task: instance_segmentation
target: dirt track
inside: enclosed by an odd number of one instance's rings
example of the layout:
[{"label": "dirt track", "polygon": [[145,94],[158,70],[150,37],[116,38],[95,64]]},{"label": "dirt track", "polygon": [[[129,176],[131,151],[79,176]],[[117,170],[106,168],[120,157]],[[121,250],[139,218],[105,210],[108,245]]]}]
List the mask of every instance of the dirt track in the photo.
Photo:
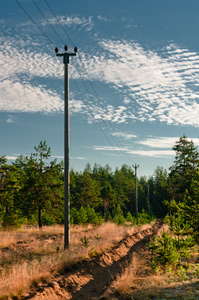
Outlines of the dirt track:
[{"label": "dirt track", "polygon": [[150,228],[129,236],[122,240],[112,249],[102,253],[101,255],[93,258],[89,258],[76,266],[73,271],[67,272],[63,275],[58,277],[53,281],[45,285],[40,286],[37,290],[33,291],[27,296],[21,299],[45,300],[74,299],[74,300],[99,299],[108,286],[128,265],[131,261],[136,250],[144,246],[151,236],[159,231],[162,225],[158,222],[152,229]]}]

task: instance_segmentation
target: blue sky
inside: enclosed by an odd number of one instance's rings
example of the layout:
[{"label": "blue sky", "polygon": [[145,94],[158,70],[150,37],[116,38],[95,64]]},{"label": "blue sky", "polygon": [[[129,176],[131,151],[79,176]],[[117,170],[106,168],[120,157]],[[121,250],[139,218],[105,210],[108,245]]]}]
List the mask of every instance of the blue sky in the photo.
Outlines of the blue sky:
[{"label": "blue sky", "polygon": [[[130,165],[139,164],[138,176],[151,175],[158,165],[168,169],[172,165],[175,155],[171,148],[183,133],[198,146],[199,142],[198,132],[199,120],[199,41],[198,37],[199,20],[198,16],[199,0],[83,0],[72,1],[38,0],[17,0],[39,27],[35,25],[14,0],[0,1],[0,138],[0,154],[7,156],[10,162],[19,155],[30,155],[41,140],[46,140],[51,149],[52,158],[63,159],[64,151],[64,73],[62,59],[55,56],[54,45],[63,52],[63,41],[72,52],[74,44],[78,47],[78,55],[70,59],[70,167],[82,172],[88,162],[93,166],[95,162],[103,166],[108,163],[113,171],[124,164]],[[50,6],[60,23],[55,18],[48,6]],[[44,14],[48,21],[43,17],[40,11]],[[38,27],[44,32],[48,39],[42,33]]]}]

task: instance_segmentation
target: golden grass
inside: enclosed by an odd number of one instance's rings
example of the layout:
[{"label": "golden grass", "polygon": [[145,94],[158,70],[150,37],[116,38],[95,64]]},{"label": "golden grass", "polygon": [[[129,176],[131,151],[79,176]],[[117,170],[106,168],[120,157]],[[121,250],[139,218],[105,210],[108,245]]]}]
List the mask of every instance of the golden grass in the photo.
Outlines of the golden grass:
[{"label": "golden grass", "polygon": [[[31,285],[37,284],[42,281],[52,279],[52,277],[75,264],[85,258],[89,256],[89,254],[94,255],[101,253],[103,250],[111,247],[120,240],[130,234],[132,234],[143,228],[118,226],[108,222],[99,227],[85,226],[71,226],[71,235],[70,250],[63,251],[63,226],[58,226],[44,227],[42,231],[33,227],[27,227],[19,230],[6,232],[7,231],[0,231],[0,250],[2,250],[0,258],[0,299],[15,295],[15,296],[26,293],[30,290]],[[89,248],[84,247],[80,240],[86,236],[89,241]]]},{"label": "golden grass", "polygon": [[[132,261],[129,265],[117,279],[113,283],[106,295],[108,300],[112,298],[115,294],[124,299],[145,300],[154,298],[157,299],[199,299],[199,264],[195,262],[193,265],[192,260],[183,267],[177,269],[171,266],[166,269],[162,269],[160,268],[155,271],[152,270],[149,263],[150,255],[146,248],[144,249],[139,249],[133,255]],[[198,253],[198,248],[194,250],[193,254]]]},{"label": "golden grass", "polygon": [[51,227],[44,226],[41,231],[35,226],[25,226],[17,230],[8,231],[2,230],[0,228],[0,247],[5,247],[11,245],[9,244],[14,244],[18,242],[24,242],[28,240],[37,238],[39,236],[47,236],[63,234],[64,228],[63,230],[63,226],[57,225],[53,226],[49,226]]}]

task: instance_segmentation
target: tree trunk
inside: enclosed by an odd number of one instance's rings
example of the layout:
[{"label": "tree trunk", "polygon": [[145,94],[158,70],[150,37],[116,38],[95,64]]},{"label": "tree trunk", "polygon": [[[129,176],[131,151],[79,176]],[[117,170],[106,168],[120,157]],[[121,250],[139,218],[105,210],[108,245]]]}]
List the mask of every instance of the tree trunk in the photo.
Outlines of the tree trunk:
[{"label": "tree trunk", "polygon": [[104,205],[105,219],[106,223],[108,220],[108,203],[105,199],[104,201]]},{"label": "tree trunk", "polygon": [[41,207],[39,204],[38,211],[38,221],[39,229],[42,229],[42,225],[41,216]]}]

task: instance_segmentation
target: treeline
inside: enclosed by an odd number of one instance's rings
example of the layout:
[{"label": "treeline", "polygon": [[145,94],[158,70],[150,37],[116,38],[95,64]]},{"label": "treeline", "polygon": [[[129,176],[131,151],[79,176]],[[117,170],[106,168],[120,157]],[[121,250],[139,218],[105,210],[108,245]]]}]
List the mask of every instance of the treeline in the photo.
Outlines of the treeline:
[{"label": "treeline", "polygon": [[[45,142],[41,141],[38,147],[34,147],[35,152],[28,157],[20,156],[11,164],[8,164],[5,156],[0,156],[0,218],[3,226],[16,226],[23,223],[38,224],[40,228],[43,225],[50,225],[55,223],[62,224],[64,221],[64,185],[63,162],[59,163],[55,160],[49,162],[51,155],[51,151]],[[103,167],[97,164],[92,167],[88,163],[82,173],[71,169],[70,174],[71,223],[83,224],[88,222],[97,224],[105,220],[111,219],[120,224],[124,223],[125,219],[132,223],[136,222],[135,215],[135,176],[134,171],[131,167],[124,165],[120,168],[113,171],[108,164]],[[152,215],[158,218],[163,218],[168,213],[176,213],[180,210],[184,215],[186,221],[196,208],[197,204],[196,195],[197,195],[199,174],[198,169],[199,165],[198,152],[192,141],[188,141],[187,137],[183,136],[176,143],[173,148],[176,153],[174,163],[170,168],[168,173],[163,167],[157,167],[154,171],[154,175],[148,178],[144,176],[138,177],[138,194],[139,222],[150,221]]]}]

